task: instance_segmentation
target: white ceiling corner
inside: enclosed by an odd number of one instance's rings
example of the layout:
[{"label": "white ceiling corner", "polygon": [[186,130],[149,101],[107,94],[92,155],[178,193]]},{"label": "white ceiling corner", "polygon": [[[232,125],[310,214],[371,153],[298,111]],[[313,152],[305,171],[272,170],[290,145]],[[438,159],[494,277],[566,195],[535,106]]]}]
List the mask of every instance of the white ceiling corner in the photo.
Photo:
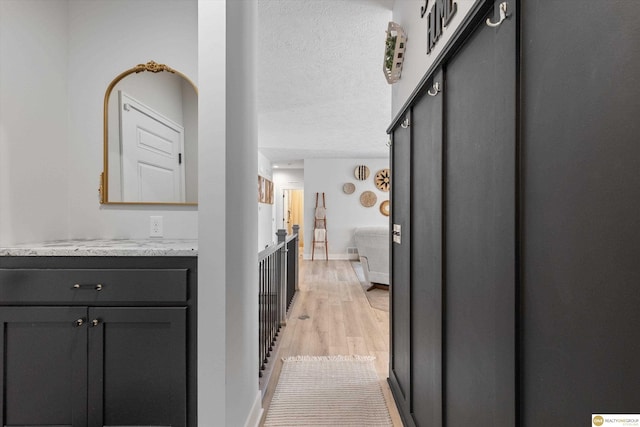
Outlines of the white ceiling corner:
[{"label": "white ceiling corner", "polygon": [[277,162],[315,158],[378,158],[388,156],[386,129],[391,120],[391,86],[387,84],[382,71],[385,31],[390,20],[393,0],[258,0],[258,94],[258,144],[260,152],[272,161]]}]

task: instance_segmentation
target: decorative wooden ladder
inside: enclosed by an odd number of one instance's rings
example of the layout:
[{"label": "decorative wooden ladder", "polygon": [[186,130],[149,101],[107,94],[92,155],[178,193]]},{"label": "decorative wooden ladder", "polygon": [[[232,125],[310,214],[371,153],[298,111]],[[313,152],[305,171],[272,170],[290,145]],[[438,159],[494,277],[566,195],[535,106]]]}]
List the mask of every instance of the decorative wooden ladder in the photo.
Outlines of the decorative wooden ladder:
[{"label": "decorative wooden ladder", "polygon": [[322,206],[319,206],[319,193],[316,191],[316,196],[314,218],[314,229],[312,247],[312,262],[314,259],[316,245],[323,245],[325,249],[325,260],[328,261],[328,245],[326,221],[326,211],[325,192],[322,193]]}]

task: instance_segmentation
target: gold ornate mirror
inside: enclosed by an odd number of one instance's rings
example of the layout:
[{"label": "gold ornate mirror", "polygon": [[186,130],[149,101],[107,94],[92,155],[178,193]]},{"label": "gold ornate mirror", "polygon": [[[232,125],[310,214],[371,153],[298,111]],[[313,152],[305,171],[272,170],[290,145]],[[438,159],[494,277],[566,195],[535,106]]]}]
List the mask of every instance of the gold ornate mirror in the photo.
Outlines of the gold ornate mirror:
[{"label": "gold ornate mirror", "polygon": [[118,75],[107,88],[104,100],[104,168],[101,175],[100,200],[101,204],[152,204],[197,205],[198,100],[197,89],[191,80],[181,73],[165,65],[151,61],[145,64],[140,64]]}]

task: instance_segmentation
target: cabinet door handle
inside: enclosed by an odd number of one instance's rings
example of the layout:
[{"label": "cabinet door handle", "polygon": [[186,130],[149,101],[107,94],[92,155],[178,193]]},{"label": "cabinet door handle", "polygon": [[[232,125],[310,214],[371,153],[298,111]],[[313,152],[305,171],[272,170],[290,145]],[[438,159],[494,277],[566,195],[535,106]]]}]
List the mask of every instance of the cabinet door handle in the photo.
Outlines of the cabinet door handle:
[{"label": "cabinet door handle", "polygon": [[75,321],[75,326],[78,327],[82,326],[84,323],[84,319],[80,318]]},{"label": "cabinet door handle", "polygon": [[90,284],[76,284],[78,283],[74,284],[73,288],[78,290],[85,289],[100,291],[104,288],[102,284],[94,284],[96,285]]},{"label": "cabinet door handle", "polygon": [[91,321],[91,325],[94,327],[98,326],[100,322],[100,320],[98,319],[94,319]]}]

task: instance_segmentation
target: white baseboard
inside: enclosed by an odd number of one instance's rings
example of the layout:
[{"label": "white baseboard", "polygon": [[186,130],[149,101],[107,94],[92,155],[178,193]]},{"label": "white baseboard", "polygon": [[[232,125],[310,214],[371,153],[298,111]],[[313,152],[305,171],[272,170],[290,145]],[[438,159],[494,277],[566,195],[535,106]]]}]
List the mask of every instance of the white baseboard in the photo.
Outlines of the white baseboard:
[{"label": "white baseboard", "polygon": [[263,412],[262,403],[262,394],[259,389],[257,392],[256,398],[253,405],[246,422],[245,423],[245,427],[259,427]]}]

